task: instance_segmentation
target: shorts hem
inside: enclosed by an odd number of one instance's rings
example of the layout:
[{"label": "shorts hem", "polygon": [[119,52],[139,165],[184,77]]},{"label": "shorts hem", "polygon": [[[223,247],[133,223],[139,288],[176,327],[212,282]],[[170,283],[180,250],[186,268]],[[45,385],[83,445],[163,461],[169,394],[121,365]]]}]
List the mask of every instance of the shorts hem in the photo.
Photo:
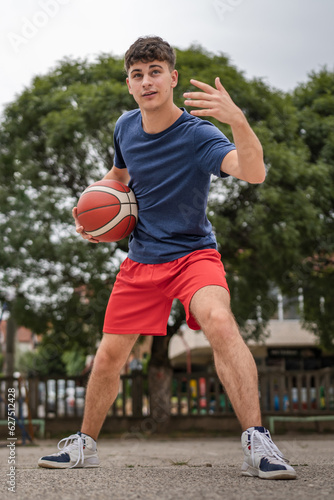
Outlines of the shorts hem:
[{"label": "shorts hem", "polygon": [[103,334],[120,335],[134,335],[153,336],[165,336],[168,334],[165,332],[159,332],[155,331],[151,332],[145,332],[141,333],[137,331],[119,331],[121,330],[115,331],[108,331],[105,329],[103,329]]}]

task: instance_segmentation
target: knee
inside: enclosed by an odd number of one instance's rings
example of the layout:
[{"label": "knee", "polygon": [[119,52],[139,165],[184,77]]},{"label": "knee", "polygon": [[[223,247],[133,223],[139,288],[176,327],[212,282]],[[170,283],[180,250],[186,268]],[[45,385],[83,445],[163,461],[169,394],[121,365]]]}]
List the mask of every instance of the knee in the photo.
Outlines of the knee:
[{"label": "knee", "polygon": [[113,353],[106,350],[101,349],[97,351],[94,361],[93,368],[94,373],[98,374],[103,375],[103,374],[120,373],[126,361],[121,358],[123,357],[117,356]]},{"label": "knee", "polygon": [[204,329],[230,331],[235,325],[235,321],[232,312],[226,308],[212,307],[205,312],[201,321],[201,325]]},{"label": "knee", "polygon": [[212,308],[211,310],[207,311],[204,318],[201,326],[213,348],[217,345],[222,346],[227,342],[232,341],[241,336],[232,312],[228,309]]}]

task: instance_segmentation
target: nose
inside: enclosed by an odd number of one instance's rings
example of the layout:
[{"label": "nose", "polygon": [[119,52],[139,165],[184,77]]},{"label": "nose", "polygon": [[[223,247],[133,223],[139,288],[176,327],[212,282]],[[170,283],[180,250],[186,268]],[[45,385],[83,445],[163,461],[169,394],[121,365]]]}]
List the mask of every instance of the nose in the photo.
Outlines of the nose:
[{"label": "nose", "polygon": [[152,80],[150,76],[151,75],[145,74],[143,76],[142,82],[142,86],[145,88],[152,85]]}]

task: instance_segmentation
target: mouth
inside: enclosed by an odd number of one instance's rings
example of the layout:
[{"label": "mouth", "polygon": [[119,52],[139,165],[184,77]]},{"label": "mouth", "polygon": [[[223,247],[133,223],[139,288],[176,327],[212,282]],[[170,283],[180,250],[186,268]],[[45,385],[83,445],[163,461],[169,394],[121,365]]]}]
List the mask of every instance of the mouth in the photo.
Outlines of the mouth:
[{"label": "mouth", "polygon": [[157,92],[153,91],[149,91],[142,94],[143,97],[149,97],[153,96],[157,94]]}]

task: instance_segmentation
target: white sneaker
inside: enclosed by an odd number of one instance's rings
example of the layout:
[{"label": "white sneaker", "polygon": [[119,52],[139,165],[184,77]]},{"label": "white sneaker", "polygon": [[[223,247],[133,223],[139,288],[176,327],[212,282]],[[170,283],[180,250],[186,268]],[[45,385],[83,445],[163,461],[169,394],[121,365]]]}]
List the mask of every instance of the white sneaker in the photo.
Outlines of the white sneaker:
[{"label": "white sneaker", "polygon": [[[52,468],[75,468],[98,467],[100,462],[97,453],[96,442],[89,436],[88,436],[79,432],[59,441],[58,446],[59,452],[48,456],[41,457],[38,462],[39,467]],[[59,445],[64,442],[63,446]]]},{"label": "white sneaker", "polygon": [[241,469],[244,476],[256,476],[265,479],[296,479],[296,472],[288,463],[288,461],[273,442],[269,431],[263,427],[252,427],[243,432],[241,440],[244,453],[244,462]]}]

